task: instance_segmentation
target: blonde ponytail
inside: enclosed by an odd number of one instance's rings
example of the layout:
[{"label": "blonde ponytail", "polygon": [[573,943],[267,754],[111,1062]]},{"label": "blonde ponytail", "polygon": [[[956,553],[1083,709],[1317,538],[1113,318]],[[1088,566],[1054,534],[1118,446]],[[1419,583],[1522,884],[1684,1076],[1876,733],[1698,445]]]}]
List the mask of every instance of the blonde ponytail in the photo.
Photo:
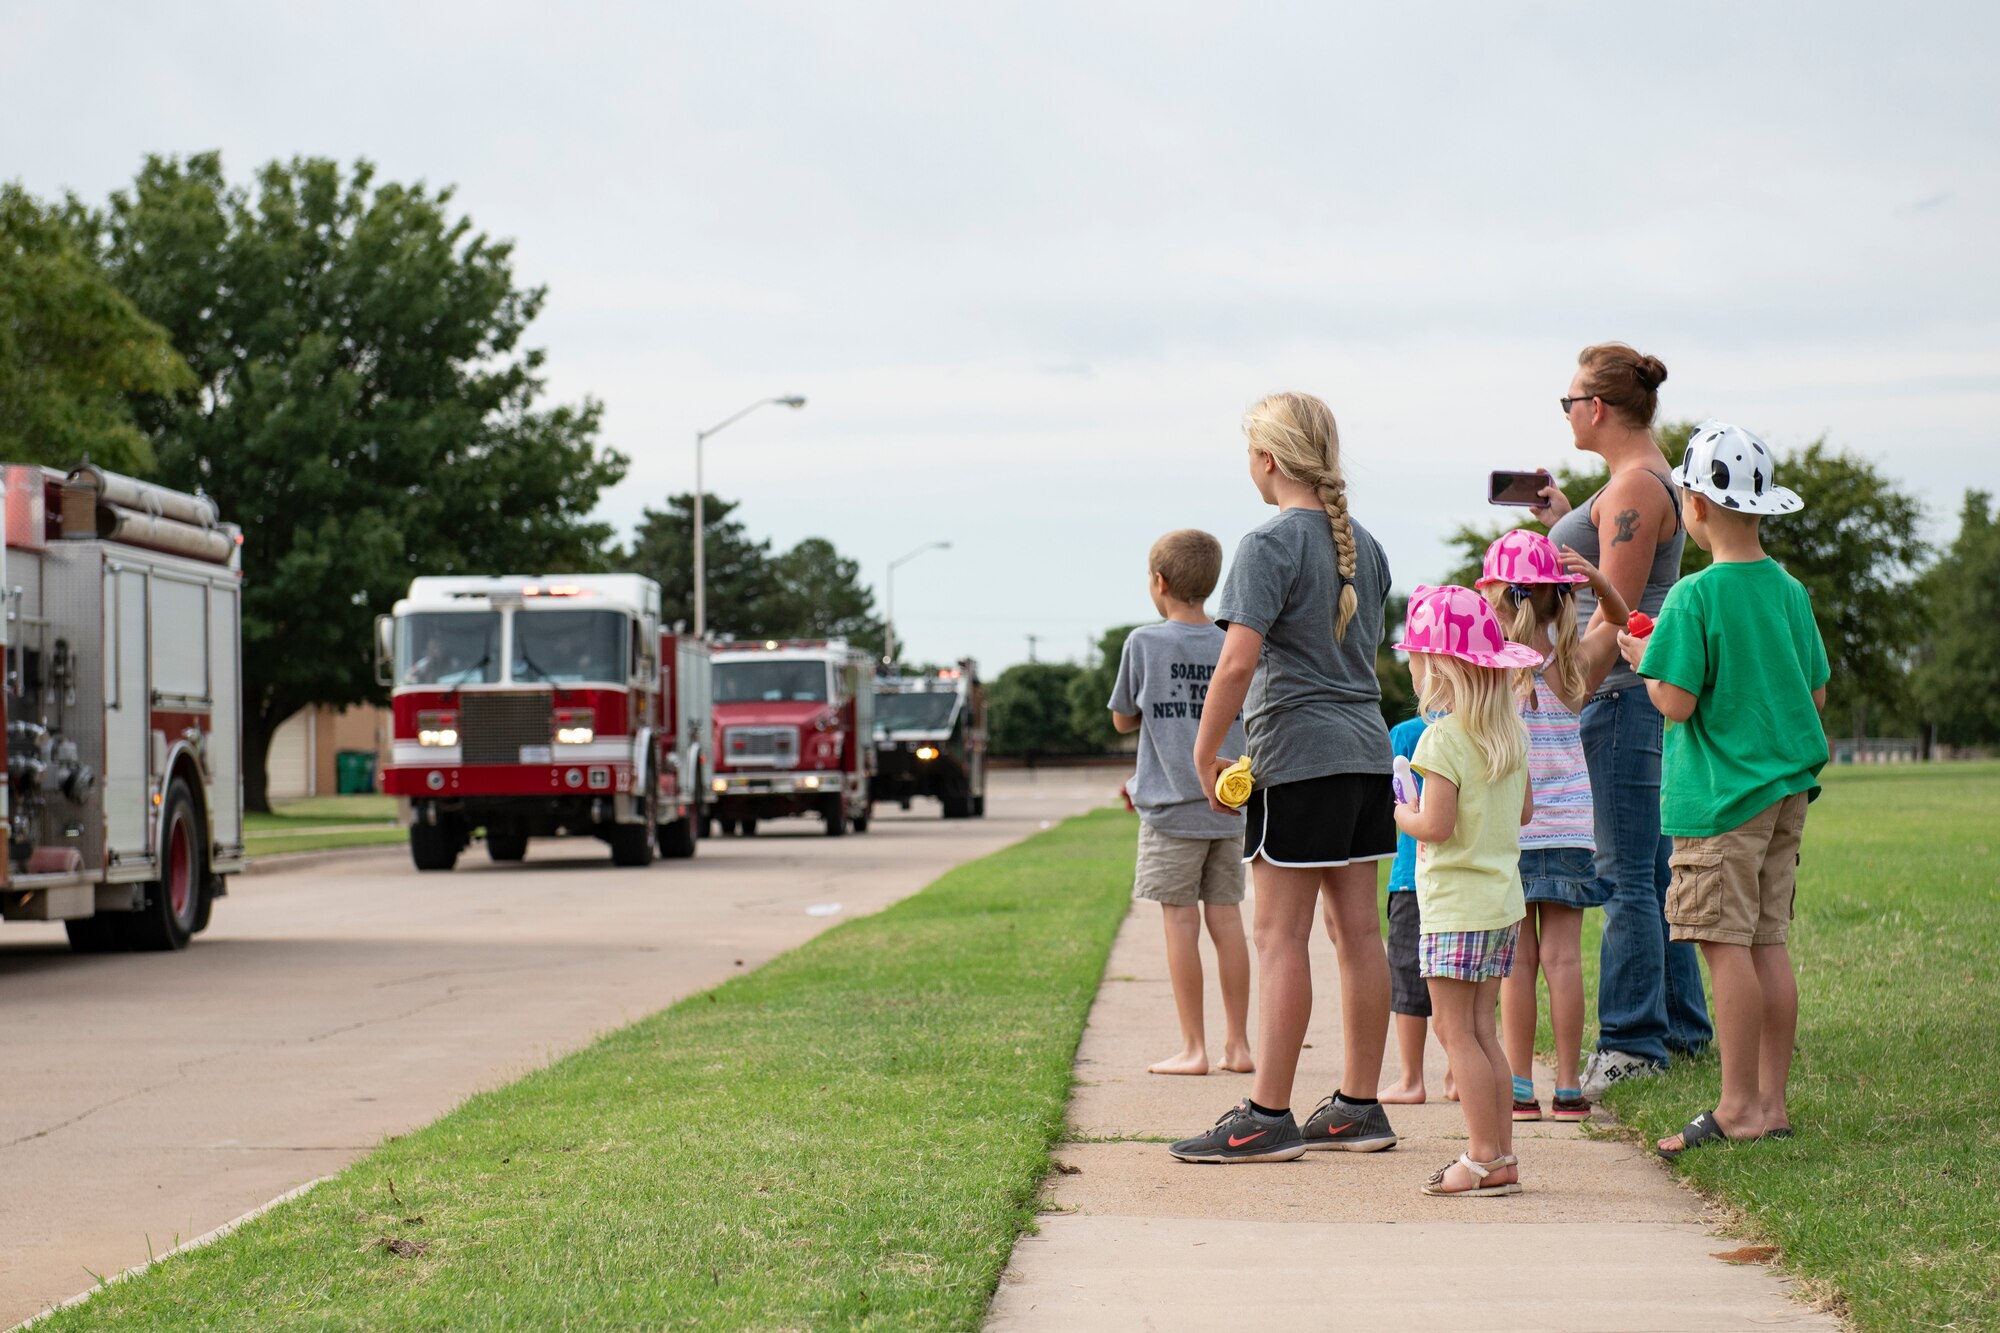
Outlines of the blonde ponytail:
[{"label": "blonde ponytail", "polygon": [[[1558,595],[1554,585],[1534,585],[1533,596],[1514,604],[1505,584],[1489,584],[1482,590],[1509,641],[1534,647],[1538,627],[1547,629],[1552,650],[1542,670],[1545,679],[1552,680],[1563,698],[1575,698],[1583,692],[1586,674],[1577,628],[1574,597]],[[1523,668],[1512,671],[1514,691],[1520,702],[1534,707],[1534,669]]]},{"label": "blonde ponytail", "polygon": [[1358,566],[1358,550],[1349,516],[1343,476],[1340,469],[1337,425],[1329,407],[1320,399],[1303,393],[1285,392],[1268,396],[1252,406],[1243,425],[1251,449],[1269,454],[1281,473],[1296,482],[1312,487],[1326,512],[1335,549],[1340,582],[1335,623],[1335,638],[1342,641],[1359,604],[1354,584]]}]

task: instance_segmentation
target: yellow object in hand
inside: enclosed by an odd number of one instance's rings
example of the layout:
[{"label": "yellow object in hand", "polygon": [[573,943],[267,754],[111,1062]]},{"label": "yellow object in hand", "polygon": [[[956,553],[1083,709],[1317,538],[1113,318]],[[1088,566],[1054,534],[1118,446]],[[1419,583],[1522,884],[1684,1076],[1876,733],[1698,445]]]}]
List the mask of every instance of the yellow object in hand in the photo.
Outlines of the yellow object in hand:
[{"label": "yellow object in hand", "polygon": [[1216,795],[1219,802],[1233,808],[1239,808],[1245,804],[1251,795],[1254,785],[1250,759],[1246,754],[1222,771],[1217,780]]}]

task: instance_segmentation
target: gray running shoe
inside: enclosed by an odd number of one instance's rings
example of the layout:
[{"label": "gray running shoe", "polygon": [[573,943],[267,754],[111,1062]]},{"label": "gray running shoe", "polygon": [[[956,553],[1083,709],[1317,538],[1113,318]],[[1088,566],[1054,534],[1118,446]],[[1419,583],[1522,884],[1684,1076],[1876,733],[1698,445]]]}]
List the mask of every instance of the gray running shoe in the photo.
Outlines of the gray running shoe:
[{"label": "gray running shoe", "polygon": [[1400,1140],[1390,1126],[1384,1107],[1379,1102],[1363,1106],[1351,1105],[1330,1095],[1316,1107],[1303,1128],[1304,1147],[1314,1150],[1335,1150],[1357,1152],[1374,1152],[1394,1148]]},{"label": "gray running shoe", "polygon": [[1593,1052],[1587,1061],[1581,1081],[1580,1091],[1585,1099],[1592,1102],[1600,1102],[1609,1088],[1628,1079],[1646,1077],[1662,1072],[1664,1066],[1643,1057],[1624,1052],[1600,1050]]},{"label": "gray running shoe", "polygon": [[1170,1155],[1187,1162],[1232,1163],[1285,1161],[1300,1157],[1305,1150],[1296,1121],[1289,1110],[1276,1120],[1259,1116],[1244,1102],[1227,1111],[1207,1133],[1174,1143],[1169,1148]]}]

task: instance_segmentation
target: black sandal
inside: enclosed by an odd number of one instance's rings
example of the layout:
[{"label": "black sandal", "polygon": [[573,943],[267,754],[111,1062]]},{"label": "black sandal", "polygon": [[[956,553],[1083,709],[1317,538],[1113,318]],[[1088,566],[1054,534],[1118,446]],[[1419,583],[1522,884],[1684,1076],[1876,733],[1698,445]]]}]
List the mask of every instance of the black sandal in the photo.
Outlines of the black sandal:
[{"label": "black sandal", "polygon": [[1714,1112],[1704,1111],[1693,1118],[1681,1130],[1682,1147],[1678,1149],[1655,1148],[1658,1155],[1667,1161],[1673,1161],[1686,1152],[1711,1142],[1755,1142],[1759,1136],[1739,1140],[1727,1135],[1719,1125]]}]

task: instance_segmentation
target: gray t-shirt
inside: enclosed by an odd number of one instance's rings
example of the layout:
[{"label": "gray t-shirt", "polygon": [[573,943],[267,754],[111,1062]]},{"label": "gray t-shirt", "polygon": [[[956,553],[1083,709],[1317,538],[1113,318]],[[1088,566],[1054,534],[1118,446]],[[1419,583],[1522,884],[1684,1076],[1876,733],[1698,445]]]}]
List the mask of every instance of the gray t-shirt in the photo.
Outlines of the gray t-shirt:
[{"label": "gray t-shirt", "polygon": [[[1214,625],[1167,621],[1134,629],[1124,644],[1109,707],[1117,713],[1141,717],[1137,773],[1129,793],[1142,818],[1160,833],[1189,838],[1241,837],[1241,817],[1219,814],[1208,807],[1203,775],[1194,767],[1192,754],[1210,681],[1226,636]],[[1247,751],[1241,718],[1233,722],[1224,743],[1225,756],[1232,759]]]},{"label": "gray t-shirt", "polygon": [[1286,509],[1241,540],[1225,582],[1215,616],[1220,625],[1239,624],[1263,634],[1264,644],[1244,707],[1254,779],[1263,787],[1341,773],[1390,773],[1393,755],[1379,704],[1376,652],[1383,635],[1390,574],[1381,546],[1357,522],[1351,525],[1357,548],[1355,587],[1358,607],[1342,641],[1333,637],[1341,582],[1329,523],[1322,509]]}]

